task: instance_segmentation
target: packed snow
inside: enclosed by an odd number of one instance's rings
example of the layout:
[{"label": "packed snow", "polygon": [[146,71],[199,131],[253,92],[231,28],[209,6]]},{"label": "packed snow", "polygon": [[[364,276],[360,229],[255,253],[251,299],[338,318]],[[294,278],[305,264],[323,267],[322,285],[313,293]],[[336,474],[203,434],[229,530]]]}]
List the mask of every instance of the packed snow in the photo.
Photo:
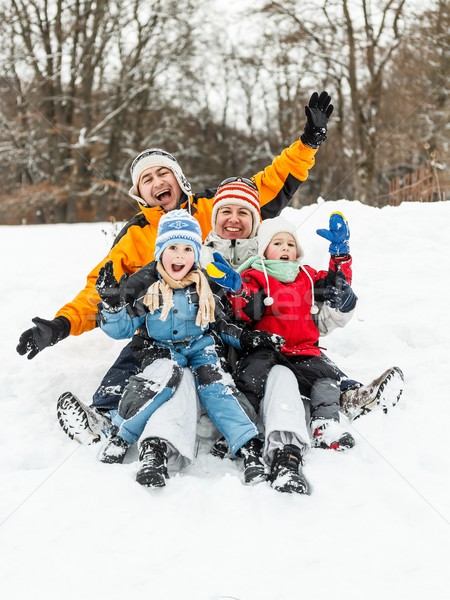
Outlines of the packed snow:
[{"label": "packed snow", "polygon": [[0,298],[2,319],[2,347],[0,464],[2,487],[0,498],[0,587],[2,600],[75,600],[141,598],[168,600],[295,600],[301,598],[326,598],[356,600],[443,598],[448,594],[450,531],[449,389],[450,323],[449,242],[450,203],[410,204],[379,209],[344,200],[318,203],[299,210],[288,208],[284,214],[297,223],[306,254],[304,262],[320,269],[328,263],[327,242],[315,234],[316,228],[327,227],[329,212],[342,210],[350,224],[354,274],[353,287],[360,299],[352,322],[322,340],[329,356],[350,376],[366,383],[390,366],[399,365],[406,376],[405,390],[399,404],[385,415],[380,409],[347,426],[358,442],[353,449],[343,453],[312,449],[303,470],[313,489],[311,496],[279,494],[266,483],[251,487],[243,485],[241,464],[209,456],[207,443],[202,443],[195,463],[168,481],[167,487],[153,492],[136,484],[137,454],[134,450],[123,465],[106,465],[97,461],[98,445],[83,447],[65,436],[56,419],[56,399],[68,389],[89,403],[96,386],[125,343],[112,340],[99,330],[65,340],[30,361],[14,352],[20,333],[30,326],[32,316],[49,318],[84,285],[85,274],[106,254],[114,233],[110,224],[0,227],[3,284]]}]

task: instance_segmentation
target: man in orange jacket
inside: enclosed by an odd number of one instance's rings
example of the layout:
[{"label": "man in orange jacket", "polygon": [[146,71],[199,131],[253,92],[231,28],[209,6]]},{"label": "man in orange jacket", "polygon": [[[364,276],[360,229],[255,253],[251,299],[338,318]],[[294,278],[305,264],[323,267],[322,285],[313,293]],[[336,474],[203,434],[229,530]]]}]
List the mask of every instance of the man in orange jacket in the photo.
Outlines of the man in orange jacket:
[{"label": "man in orange jacket", "polygon": [[[136,157],[131,166],[132,187],[129,193],[139,203],[140,211],[123,228],[117,237],[108,255],[88,274],[86,285],[73,300],[60,309],[52,321],[36,317],[32,320],[35,326],[27,330],[21,336],[16,350],[30,360],[47,347],[52,346],[71,335],[79,335],[95,328],[97,324],[99,298],[95,285],[100,270],[107,262],[112,261],[115,277],[133,273],[152,260],[158,224],[162,215],[176,208],[187,208],[199,223],[204,239],[211,230],[211,217],[215,190],[206,189],[203,193],[191,194],[191,187],[175,157],[164,150],[153,148],[142,152]],[[288,204],[301,183],[307,179],[309,170],[314,166],[317,149],[326,138],[328,120],[333,110],[330,97],[326,92],[313,94],[305,110],[307,118],[304,131],[300,138],[273,160],[271,164],[251,178],[259,189],[262,219],[270,218],[279,214]],[[116,408],[121,395],[121,390],[128,379],[138,368],[131,359],[131,353],[127,345],[104,378],[94,397],[93,407],[103,412]]]}]

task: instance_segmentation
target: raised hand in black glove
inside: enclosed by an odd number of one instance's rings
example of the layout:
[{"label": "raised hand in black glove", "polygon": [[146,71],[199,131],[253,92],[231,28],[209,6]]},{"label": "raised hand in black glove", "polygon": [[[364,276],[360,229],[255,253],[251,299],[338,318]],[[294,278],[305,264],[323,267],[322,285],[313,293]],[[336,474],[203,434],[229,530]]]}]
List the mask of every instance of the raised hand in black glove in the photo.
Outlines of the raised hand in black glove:
[{"label": "raised hand in black glove", "polygon": [[99,270],[99,274],[96,283],[96,288],[106,310],[113,312],[120,310],[125,304],[122,297],[125,285],[128,278],[128,274],[124,274],[119,283],[114,274],[113,261],[109,261]]},{"label": "raised hand in black glove", "polygon": [[241,332],[240,341],[241,347],[246,353],[257,348],[270,348],[279,351],[285,343],[285,341],[283,337],[276,334],[271,334],[265,331],[245,329]]},{"label": "raised hand in black glove", "polygon": [[31,319],[35,326],[25,331],[20,337],[19,342],[16,348],[17,352],[21,355],[28,354],[27,358],[32,359],[41,351],[47,347],[52,346],[64,339],[70,334],[70,321],[62,315],[52,320],[46,320],[38,317]]},{"label": "raised hand in black glove", "polygon": [[304,144],[312,148],[318,148],[326,139],[328,121],[333,111],[334,106],[330,104],[331,98],[325,90],[319,95],[315,91],[310,98],[308,106],[305,107],[305,112],[307,119],[303,133],[300,138]]},{"label": "raised hand in black glove", "polygon": [[331,307],[336,309],[343,313],[351,312],[355,306],[357,301],[357,297],[350,286],[347,282],[344,275],[341,271],[337,271],[335,278],[335,286],[330,285],[325,288],[323,292],[323,297]]}]

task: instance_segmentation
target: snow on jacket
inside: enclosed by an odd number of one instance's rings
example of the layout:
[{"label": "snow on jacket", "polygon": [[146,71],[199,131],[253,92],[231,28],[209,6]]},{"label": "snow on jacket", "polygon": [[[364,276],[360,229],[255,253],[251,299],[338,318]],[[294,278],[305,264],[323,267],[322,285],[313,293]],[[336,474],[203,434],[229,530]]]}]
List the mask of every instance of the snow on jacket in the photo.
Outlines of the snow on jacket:
[{"label": "snow on jacket", "polygon": [[[141,211],[127,223],[117,237],[109,253],[88,275],[85,288],[70,302],[66,304],[57,312],[56,316],[65,316],[71,323],[70,335],[77,335],[93,329],[97,324],[97,306],[100,301],[95,286],[100,268],[112,259],[115,274],[118,280],[125,273],[132,274],[153,259],[158,223],[164,212],[160,207],[145,207],[140,205]],[[253,179],[259,188],[262,219],[275,217],[288,204],[301,183],[307,179],[309,170],[315,163],[314,155],[318,151],[305,146],[299,139],[273,160],[272,164],[256,174]],[[205,190],[205,192],[193,195],[191,203],[192,214],[199,222],[204,239],[211,230],[212,207],[215,190]],[[187,208],[187,200],[185,196],[180,208]]]},{"label": "snow on jacket", "polygon": [[163,321],[160,318],[162,310],[162,297],[160,304],[161,308],[151,314],[143,301],[145,295],[149,287],[160,278],[156,270],[156,261],[152,261],[129,278],[126,289],[124,293],[127,305],[115,314],[102,309],[101,328],[111,337],[115,339],[131,338],[140,327],[145,324],[147,335],[159,342],[176,343],[199,337],[213,329],[217,330],[225,344],[233,346],[237,349],[241,348],[239,340],[243,328],[238,325],[234,324],[231,306],[223,289],[210,279],[208,275],[204,273],[212,290],[215,303],[215,322],[205,329],[201,329],[195,322],[199,306],[199,300],[195,285],[191,285],[185,288],[173,290],[173,298],[174,306],[170,309],[167,319]]},{"label": "snow on jacket", "polygon": [[[281,353],[288,355],[320,356],[320,349],[318,344],[320,333],[317,320],[311,312],[312,302],[312,280],[314,287],[314,293],[318,300],[323,300],[323,291],[327,285],[333,285],[336,266],[334,260],[330,258],[329,271],[317,271],[309,266],[303,266],[295,280],[291,283],[283,283],[267,274],[273,304],[269,306],[264,306],[264,298],[268,297],[267,281],[264,273],[255,269],[248,269],[241,274],[243,279],[243,290],[242,295],[230,298],[237,319],[252,323],[254,329],[265,331],[283,336],[286,341]],[[351,256],[346,261],[340,263],[340,268],[349,284],[351,284]]]}]

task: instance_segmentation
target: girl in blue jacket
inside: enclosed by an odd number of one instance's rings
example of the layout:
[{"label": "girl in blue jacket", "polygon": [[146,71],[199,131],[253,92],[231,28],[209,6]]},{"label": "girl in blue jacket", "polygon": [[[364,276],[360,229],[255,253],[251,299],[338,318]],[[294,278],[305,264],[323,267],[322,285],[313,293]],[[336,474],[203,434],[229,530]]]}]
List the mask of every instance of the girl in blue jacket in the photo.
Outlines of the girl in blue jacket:
[{"label": "girl in blue jacket", "polygon": [[[208,278],[197,266],[201,249],[201,232],[197,221],[184,210],[174,210],[163,216],[159,223],[154,260],[128,279],[123,278],[118,286],[112,271],[112,265],[105,265],[97,281],[97,288],[102,301],[102,329],[114,339],[133,338],[132,346],[143,371],[130,377],[113,420],[117,430],[100,454],[100,461],[111,463],[122,462],[129,446],[138,440],[152,414],[174,394],[181,381],[184,367],[188,366],[193,372],[199,398],[217,429],[225,436],[233,454],[244,456],[244,473],[247,484],[264,479],[264,464],[261,459],[257,428],[241,407],[239,400],[241,393],[236,388],[230,375],[223,370],[215,343],[218,333],[224,342],[240,349],[262,343],[259,335],[227,322],[227,301],[223,290],[212,282],[216,292],[212,291]],[[141,467],[137,475],[137,482],[150,487],[164,486],[167,476],[167,450],[163,440],[155,438],[140,441],[140,455]],[[152,378],[155,368],[165,377]],[[233,314],[228,305],[228,315]]]}]

